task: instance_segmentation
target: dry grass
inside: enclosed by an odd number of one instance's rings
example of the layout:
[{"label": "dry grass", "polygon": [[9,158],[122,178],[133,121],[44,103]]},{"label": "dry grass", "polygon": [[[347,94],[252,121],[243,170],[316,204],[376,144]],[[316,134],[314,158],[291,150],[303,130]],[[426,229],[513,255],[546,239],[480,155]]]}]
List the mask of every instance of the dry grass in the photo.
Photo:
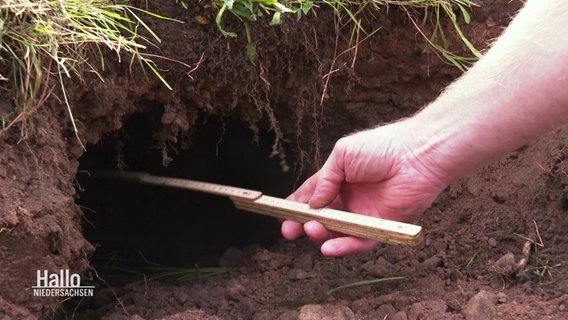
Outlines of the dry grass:
[{"label": "dry grass", "polygon": [[[152,59],[156,57],[143,53],[150,46],[156,46],[161,40],[144,22],[141,15],[165,18],[127,4],[117,4],[108,0],[64,0],[58,1],[36,0],[4,0],[0,5],[0,86],[14,93],[13,112],[1,115],[0,136],[16,124],[20,124],[21,135],[24,139],[33,128],[31,114],[45,103],[56,92],[59,99],[66,108],[73,128],[78,139],[78,134],[71,106],[67,97],[65,81],[72,78],[81,79],[86,72],[96,73],[103,81],[100,71],[105,69],[104,51],[114,52],[118,60],[128,59],[131,65],[138,64],[147,69],[169,86],[156,67]],[[139,33],[143,29],[150,36],[144,37]]]}]

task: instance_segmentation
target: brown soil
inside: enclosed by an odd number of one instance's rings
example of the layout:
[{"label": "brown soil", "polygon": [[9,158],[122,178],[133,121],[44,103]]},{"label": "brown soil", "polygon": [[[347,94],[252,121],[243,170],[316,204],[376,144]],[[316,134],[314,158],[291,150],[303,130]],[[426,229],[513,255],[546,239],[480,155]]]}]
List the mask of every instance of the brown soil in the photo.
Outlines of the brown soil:
[{"label": "brown soil", "polygon": [[[174,90],[168,92],[158,81],[120,64],[110,65],[105,72],[105,83],[86,77],[82,83],[69,83],[82,142],[89,144],[86,155],[72,133],[66,112],[54,98],[33,115],[34,130],[25,138],[17,127],[0,136],[0,309],[1,319],[67,318],[148,319],[470,319],[564,318],[568,302],[566,262],[568,191],[568,168],[564,162],[568,155],[562,142],[568,135],[568,127],[557,130],[489,165],[449,187],[416,223],[425,228],[425,242],[416,248],[381,245],[368,254],[341,258],[322,258],[317,247],[305,239],[293,242],[277,239],[277,224],[270,219],[252,221],[244,212],[238,219],[216,216],[213,226],[197,223],[201,213],[221,210],[209,206],[222,200],[197,198],[183,193],[172,193],[158,200],[165,191],[142,189],[129,185],[106,184],[88,177],[87,170],[117,168],[136,169],[181,176],[184,169],[189,177],[220,181],[230,175],[234,185],[251,186],[270,194],[284,195],[292,190],[296,178],[314,171],[338,137],[352,131],[407,116],[435,97],[459,72],[431,54],[423,54],[424,43],[402,14],[393,9],[363,21],[366,26],[381,24],[381,32],[359,46],[356,57],[351,52],[334,60],[336,42],[343,51],[350,33],[344,29],[336,40],[331,14],[325,11],[299,22],[288,21],[281,27],[255,26],[252,31],[259,55],[253,65],[244,54],[244,36],[229,40],[220,36],[213,22],[203,25],[194,20],[196,15],[213,18],[206,8],[183,10],[172,0],[148,4],[151,10],[186,22],[181,24],[155,20],[150,25],[163,38],[158,53],[191,66],[186,67],[174,62],[159,62]],[[226,274],[184,282],[145,281],[120,285],[102,268],[100,252],[113,253],[109,244],[138,247],[146,238],[149,260],[176,266],[222,264],[230,269]],[[95,298],[67,301],[31,296],[37,270],[71,269],[95,284]],[[474,11],[466,33],[482,49],[506,27],[521,1],[489,1]],[[405,279],[339,290],[323,300],[319,299],[327,290],[358,281],[400,276]],[[531,240],[527,266],[518,267],[527,240]],[[96,232],[91,223],[100,229],[129,225],[112,233]],[[1,90],[0,112],[7,112],[7,94]],[[158,221],[138,214],[151,207]],[[235,20],[224,25],[233,30],[242,28]],[[253,234],[252,239],[240,240],[239,232]],[[536,275],[545,265],[551,267],[541,278]],[[214,156],[201,158],[201,147]],[[178,226],[190,228],[196,225],[182,236]],[[141,266],[139,261],[128,264],[128,269]],[[216,238],[228,241],[209,246]],[[219,167],[208,177],[214,162]],[[118,200],[106,201],[111,192]],[[323,108],[318,104],[325,91]],[[324,81],[332,69],[331,82]],[[136,259],[125,254],[122,260]]]}]

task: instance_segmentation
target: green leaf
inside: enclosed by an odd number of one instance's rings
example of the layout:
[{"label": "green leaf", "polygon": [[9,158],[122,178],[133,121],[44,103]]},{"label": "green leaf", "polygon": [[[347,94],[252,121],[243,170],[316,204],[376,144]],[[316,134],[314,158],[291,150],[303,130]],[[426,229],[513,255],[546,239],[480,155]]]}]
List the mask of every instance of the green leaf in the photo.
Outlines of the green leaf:
[{"label": "green leaf", "polygon": [[251,0],[251,2],[255,2],[260,3],[266,5],[272,5],[276,3],[278,1],[276,0]]},{"label": "green leaf", "polygon": [[256,56],[256,46],[254,43],[250,42],[246,44],[246,50],[247,56],[251,62],[253,64]]},{"label": "green leaf", "polygon": [[278,12],[278,11],[274,13],[272,19],[270,23],[270,26],[279,25],[282,23],[281,18],[281,12]]},{"label": "green leaf", "polygon": [[232,9],[234,4],[234,0],[223,0],[224,6],[228,6],[226,7],[231,10]]},{"label": "green leaf", "polygon": [[464,17],[464,22],[465,20],[466,24],[469,24],[471,20],[471,18],[467,10],[464,6],[460,5],[459,6],[459,7]]},{"label": "green leaf", "polygon": [[216,21],[216,24],[219,30],[225,37],[229,36],[230,37],[236,37],[237,35],[236,33],[232,32],[225,31],[221,25],[221,20],[223,15],[225,11],[228,7],[227,4],[224,4],[221,8],[217,14],[215,21]]},{"label": "green leaf", "polygon": [[306,1],[306,2],[302,4],[301,8],[300,8],[302,13],[305,15],[306,14],[310,11],[313,5],[313,2],[311,1]]},{"label": "green leaf", "polygon": [[252,3],[248,2],[249,3],[245,2],[246,3],[242,3],[242,5],[235,5],[230,11],[234,14],[238,16],[249,20],[250,21],[256,21],[257,19],[257,15],[253,10]]},{"label": "green leaf", "polygon": [[273,5],[277,10],[277,11],[281,12],[290,13],[294,12],[293,10],[277,2],[276,1]]},{"label": "green leaf", "polygon": [[318,300],[318,303],[322,303],[334,293],[334,292],[348,288],[358,287],[362,286],[375,284],[383,282],[396,281],[405,279],[405,277],[388,277],[386,278],[382,278],[369,280],[365,280],[351,283],[344,285],[339,286],[327,291],[323,294],[322,294]]}]

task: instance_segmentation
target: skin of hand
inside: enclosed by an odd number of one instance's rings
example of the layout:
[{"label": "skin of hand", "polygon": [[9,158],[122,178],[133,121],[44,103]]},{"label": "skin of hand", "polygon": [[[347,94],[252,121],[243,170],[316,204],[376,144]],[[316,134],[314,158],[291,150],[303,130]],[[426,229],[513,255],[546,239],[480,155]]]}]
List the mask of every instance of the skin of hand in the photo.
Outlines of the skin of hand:
[{"label": "skin of hand", "polygon": [[[568,26],[565,22],[568,16],[568,0],[529,0],[504,33],[478,63],[450,86],[433,102],[413,117],[385,126],[356,133],[339,140],[322,168],[302,184],[289,198],[309,204],[313,208],[328,207],[399,221],[409,221],[425,210],[446,186],[493,159],[504,155],[543,134],[568,122]],[[373,241],[346,236],[331,232],[315,221],[300,224],[292,221],[283,221],[281,231],[286,239],[293,240],[305,234],[319,244],[324,255],[337,256],[368,251],[378,244]]]},{"label": "skin of hand", "polygon": [[[307,180],[289,199],[306,203],[315,208],[327,206],[334,208],[392,220],[410,221],[430,206],[432,202],[447,184],[428,170],[415,152],[421,140],[409,134],[405,122],[398,122],[390,125],[360,132],[340,139],[336,144],[330,156],[320,171]],[[321,250],[324,255],[337,256],[357,252],[365,252],[377,245],[375,241],[344,236],[328,231],[318,222],[309,222],[304,225],[290,221],[285,221],[282,226],[282,232],[285,238],[292,240],[306,233],[317,243],[323,244]]]}]

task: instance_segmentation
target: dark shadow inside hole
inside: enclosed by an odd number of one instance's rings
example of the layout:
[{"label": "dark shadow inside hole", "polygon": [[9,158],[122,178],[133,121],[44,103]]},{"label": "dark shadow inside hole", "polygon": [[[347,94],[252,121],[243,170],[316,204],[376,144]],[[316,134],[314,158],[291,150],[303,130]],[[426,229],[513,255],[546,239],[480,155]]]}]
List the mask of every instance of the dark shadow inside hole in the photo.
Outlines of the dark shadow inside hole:
[{"label": "dark shadow inside hole", "polygon": [[102,179],[88,173],[103,169],[116,169],[118,164],[126,166],[126,171],[144,171],[157,175],[199,180],[247,188],[261,191],[266,194],[285,198],[292,190],[297,175],[293,172],[283,172],[279,157],[270,157],[274,135],[261,131],[256,144],[253,133],[243,122],[211,119],[199,126],[191,138],[192,142],[188,150],[177,149],[172,161],[166,168],[162,164],[162,150],[158,148],[152,136],[160,122],[160,111],[131,116],[119,132],[102,140],[99,144],[89,147],[81,162],[77,179],[83,191],[79,193],[77,203],[84,208],[85,217],[84,232],[87,240],[98,246],[93,259],[100,259],[99,263],[116,263],[133,269],[145,263],[141,258],[140,253],[150,261],[168,266],[210,266],[219,264],[220,255],[229,247],[243,247],[255,244],[268,247],[280,238],[279,223],[273,218],[235,209],[231,201],[227,198],[208,194],[108,179]]}]

